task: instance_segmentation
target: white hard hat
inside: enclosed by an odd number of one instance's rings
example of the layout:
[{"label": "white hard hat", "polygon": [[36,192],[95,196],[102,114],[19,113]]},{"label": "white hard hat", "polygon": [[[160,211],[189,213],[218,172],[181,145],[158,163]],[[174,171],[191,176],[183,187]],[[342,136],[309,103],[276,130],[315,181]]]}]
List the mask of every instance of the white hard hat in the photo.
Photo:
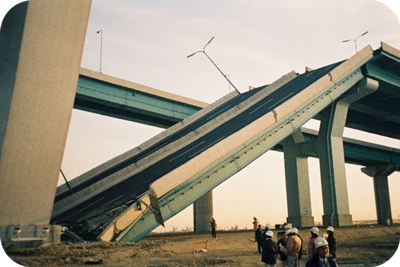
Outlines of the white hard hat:
[{"label": "white hard hat", "polygon": [[298,229],[296,228],[292,228],[292,232],[297,234],[298,233]]},{"label": "white hard hat", "polygon": [[332,226],[328,226],[327,228],[327,232],[328,231],[334,232],[334,228]]},{"label": "white hard hat", "polygon": [[328,245],[328,243],[326,239],[322,237],[318,237],[317,239],[316,237],[315,243],[315,247],[316,249],[323,246]]},{"label": "white hard hat", "polygon": [[310,229],[312,233],[317,234],[319,233],[319,229],[317,227],[313,227]]},{"label": "white hard hat", "polygon": [[273,232],[270,230],[268,230],[265,235],[271,237],[273,237]]},{"label": "white hard hat", "polygon": [[285,234],[288,235],[291,233],[292,233],[292,229],[286,229]]}]

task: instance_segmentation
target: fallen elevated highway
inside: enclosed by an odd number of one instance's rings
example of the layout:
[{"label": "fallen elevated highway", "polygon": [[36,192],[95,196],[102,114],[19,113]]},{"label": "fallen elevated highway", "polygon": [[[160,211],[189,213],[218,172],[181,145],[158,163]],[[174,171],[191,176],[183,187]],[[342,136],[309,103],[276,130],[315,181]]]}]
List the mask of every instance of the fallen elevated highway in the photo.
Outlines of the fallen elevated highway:
[{"label": "fallen elevated highway", "polygon": [[369,79],[363,70],[367,62],[374,58],[374,51],[367,47],[348,60],[330,65],[326,67],[299,75],[292,72],[270,85],[257,88],[240,96],[233,93],[200,111],[138,147],[94,169],[71,182],[71,190],[65,185],[58,188],[53,210],[52,223],[81,221],[92,218],[121,205],[128,205],[127,209],[115,219],[100,236],[101,240],[136,241],[156,227],[164,220],[170,218],[243,168],[297,130],[305,123],[338,99],[354,94],[352,90],[359,90],[366,95],[376,90],[374,80]]}]

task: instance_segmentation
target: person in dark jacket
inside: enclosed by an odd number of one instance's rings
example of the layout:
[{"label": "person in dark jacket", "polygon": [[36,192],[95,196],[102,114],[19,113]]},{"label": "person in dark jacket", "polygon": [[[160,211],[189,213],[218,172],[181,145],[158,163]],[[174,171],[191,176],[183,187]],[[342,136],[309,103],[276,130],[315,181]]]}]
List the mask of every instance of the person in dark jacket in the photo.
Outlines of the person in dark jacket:
[{"label": "person in dark jacket", "polygon": [[210,224],[212,231],[212,238],[213,238],[217,239],[216,234],[216,230],[217,224],[215,219],[213,218],[211,218]]},{"label": "person in dark jacket", "polygon": [[338,266],[336,262],[330,255],[328,243],[326,239],[322,237],[318,237],[315,241],[315,246],[317,251],[313,256],[312,258],[307,261],[306,266],[307,267],[338,267]]},{"label": "person in dark jacket", "polygon": [[261,229],[261,225],[260,223],[255,231],[255,240],[257,243],[258,253],[259,253],[263,252],[261,251],[263,240],[263,235]]},{"label": "person in dark jacket", "polygon": [[334,228],[332,226],[328,226],[327,229],[328,236],[327,240],[329,244],[330,255],[335,259],[336,257],[336,240],[334,236]]},{"label": "person in dark jacket", "polygon": [[281,264],[282,262],[282,267],[286,267],[287,265],[287,257],[286,253],[287,241],[287,237],[285,232],[282,232],[281,234],[281,238],[279,239],[277,243],[278,247],[278,252],[280,256]]},{"label": "person in dark jacket", "polygon": [[266,238],[263,243],[262,246],[262,262],[266,264],[267,267],[275,267],[276,263],[276,259],[278,252],[278,248],[276,242],[272,240],[273,234],[272,230],[268,230],[265,234]]}]

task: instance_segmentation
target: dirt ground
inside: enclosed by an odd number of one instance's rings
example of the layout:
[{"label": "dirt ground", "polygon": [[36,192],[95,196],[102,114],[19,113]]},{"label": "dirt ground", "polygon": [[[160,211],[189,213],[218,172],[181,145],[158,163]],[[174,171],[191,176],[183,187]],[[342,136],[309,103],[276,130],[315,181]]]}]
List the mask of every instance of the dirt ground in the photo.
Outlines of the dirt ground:
[{"label": "dirt ground", "polygon": [[[154,267],[179,266],[260,266],[261,255],[257,253],[257,247],[254,241],[254,231],[231,231],[217,232],[217,239],[212,239],[210,234],[196,234],[192,233],[182,234],[160,234],[148,236],[136,243],[102,243],[98,242],[79,244],[65,244],[53,246],[7,251],[11,259],[24,266],[63,266],[67,267],[91,265],[104,266],[150,266]],[[376,226],[341,228],[336,229],[335,234],[337,241],[337,264],[343,267],[379,266],[389,260],[395,253],[399,245],[399,225],[395,226]],[[303,254],[307,255],[307,246],[310,236],[309,229],[298,231],[304,242]],[[208,248],[204,251],[205,245],[198,245],[193,253],[194,241],[208,240]],[[276,241],[278,231],[274,229],[274,240]],[[304,267],[306,261],[305,256],[300,264]],[[278,259],[277,267],[281,266]]]}]

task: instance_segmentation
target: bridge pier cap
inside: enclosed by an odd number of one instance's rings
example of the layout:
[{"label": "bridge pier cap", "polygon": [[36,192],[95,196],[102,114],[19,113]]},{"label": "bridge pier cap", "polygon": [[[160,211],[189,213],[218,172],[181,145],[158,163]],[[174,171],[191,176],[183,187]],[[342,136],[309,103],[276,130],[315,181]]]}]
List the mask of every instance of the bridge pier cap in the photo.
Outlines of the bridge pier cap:
[{"label": "bridge pier cap", "polygon": [[399,169],[400,166],[396,164],[388,164],[386,165],[379,165],[375,166],[365,167],[361,169],[363,173],[373,178],[376,208],[377,218],[378,224],[385,225],[393,223],[392,218],[390,198],[389,191],[388,176]]}]

